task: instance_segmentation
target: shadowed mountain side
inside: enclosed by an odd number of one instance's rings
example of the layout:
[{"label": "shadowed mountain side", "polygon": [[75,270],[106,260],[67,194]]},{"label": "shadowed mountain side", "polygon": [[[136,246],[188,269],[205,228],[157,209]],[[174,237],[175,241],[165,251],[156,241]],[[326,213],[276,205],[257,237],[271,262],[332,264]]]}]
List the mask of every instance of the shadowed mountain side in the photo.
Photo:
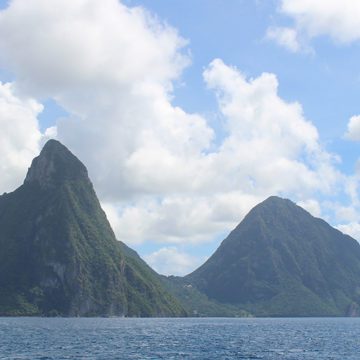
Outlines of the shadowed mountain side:
[{"label": "shadowed mountain side", "polygon": [[230,304],[222,303],[213,299],[209,299],[207,295],[199,290],[182,277],[172,276],[167,277],[163,275],[162,280],[166,288],[179,300],[190,315],[196,317],[249,317],[251,314],[239,307]]},{"label": "shadowed mountain side", "polygon": [[33,160],[23,185],[13,192],[0,196],[0,315],[51,315],[74,316],[182,316],[187,314],[176,299],[165,290],[157,277],[143,265],[142,261],[128,255],[129,250],[125,251],[125,245],[119,245],[97,198],[84,165],[64,146],[57,141],[49,140],[38,157]]},{"label": "shadowed mountain side", "polygon": [[300,207],[290,201],[276,197],[271,197],[252,209],[240,224],[233,230],[216,251],[202,266],[184,278],[185,282],[193,285],[211,299],[224,304],[230,304],[246,310],[257,316],[331,316],[358,315],[360,296],[360,246],[357,241],[333,228],[324,221],[314,217]]}]

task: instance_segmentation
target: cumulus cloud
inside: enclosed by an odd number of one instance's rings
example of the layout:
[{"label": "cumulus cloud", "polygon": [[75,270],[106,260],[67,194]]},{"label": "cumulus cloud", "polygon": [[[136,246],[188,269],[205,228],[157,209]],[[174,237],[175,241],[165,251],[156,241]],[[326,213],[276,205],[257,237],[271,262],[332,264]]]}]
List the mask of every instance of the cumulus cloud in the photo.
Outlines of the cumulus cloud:
[{"label": "cumulus cloud", "polygon": [[184,252],[180,251],[175,247],[164,247],[159,250],[148,255],[144,257],[145,261],[159,273],[165,275],[176,275],[181,276],[185,275],[189,273],[195,268],[201,265],[205,260],[203,257],[199,257],[192,256]]},{"label": "cumulus cloud", "polygon": [[39,152],[39,143],[41,139],[41,134],[39,130],[37,116],[43,109],[42,105],[31,98],[21,98],[14,93],[13,84],[9,83],[4,84],[0,82],[0,153],[1,155],[0,168],[1,175],[0,180],[0,194],[5,191],[14,190],[14,188],[20,185],[33,158]]},{"label": "cumulus cloud", "polygon": [[222,168],[226,170],[229,165],[235,172],[235,178],[241,188],[248,192],[267,193],[275,193],[288,192],[303,196],[316,189],[323,192],[330,191],[339,179],[340,174],[336,171],[333,164],[338,160],[323,149],[319,141],[319,136],[316,127],[304,117],[301,105],[297,103],[288,103],[279,97],[277,92],[278,82],[274,74],[265,73],[254,79],[247,79],[235,68],[227,66],[220,60],[214,60],[205,72],[204,76],[209,87],[215,90],[218,98],[220,109],[227,120],[226,125],[229,134],[221,146],[219,156]]},{"label": "cumulus cloud", "polygon": [[195,192],[186,192],[181,195],[166,195],[159,199],[146,197],[130,205],[123,206],[108,202],[102,203],[118,239],[123,239],[132,244],[140,244],[146,241],[151,241],[156,243],[189,244],[196,244],[210,242],[216,237],[231,229],[238,222],[243,218],[250,209],[263,199],[263,197],[245,194],[240,191],[224,192],[220,189],[218,194],[207,193],[202,196]]},{"label": "cumulus cloud", "polygon": [[281,0],[279,8],[280,13],[293,19],[294,23],[293,28],[275,28],[267,30],[274,36],[269,36],[276,42],[292,51],[301,49],[300,46],[295,47],[295,43],[296,35],[305,38],[310,39],[321,36],[328,36],[337,43],[346,44],[360,40],[360,3],[356,0],[345,0],[341,1],[335,0]]},{"label": "cumulus cloud", "polygon": [[351,206],[345,206],[338,204],[337,205],[335,208],[335,212],[336,218],[340,221],[345,221],[350,223],[354,223],[359,217],[359,215],[355,207]]},{"label": "cumulus cloud", "polygon": [[298,39],[298,35],[295,29],[286,27],[271,27],[267,29],[266,37],[267,39],[272,40],[276,42],[281,46],[285,47],[286,48],[292,52],[298,52],[301,48],[301,46]]},{"label": "cumulus cloud", "polygon": [[[79,106],[79,101],[90,100],[89,95],[93,95],[98,100],[101,87],[120,83],[127,84],[136,80],[143,84],[155,83],[171,88],[171,80],[177,77],[188,61],[187,57],[176,51],[186,43],[173,28],[163,25],[141,7],[129,8],[114,0],[105,0],[100,3],[95,0],[54,1],[38,0],[13,0],[7,9],[0,13],[0,28],[2,36],[0,40],[1,58],[15,72],[21,87],[42,95],[58,97],[69,106],[75,106],[80,115],[84,109],[87,113],[89,107]],[[95,84],[96,88],[83,94],[84,89]],[[64,91],[70,91],[75,98],[71,101]]]},{"label": "cumulus cloud", "polygon": [[[71,147],[87,164],[94,181],[99,183],[106,181],[106,185],[99,188],[101,197],[120,198],[131,197],[140,193],[155,193],[176,187],[186,187],[187,180],[197,159],[208,146],[213,136],[213,132],[202,117],[196,114],[187,114],[180,108],[172,106],[170,102],[172,85],[190,59],[180,51],[186,43],[174,29],[160,22],[142,8],[128,8],[116,0],[92,1],[76,0],[72,2],[32,0],[28,1],[16,0],[0,16],[0,40],[1,60],[16,74],[18,90],[54,99],[71,114],[70,118],[57,123],[57,137]],[[95,150],[89,152],[85,148]]]},{"label": "cumulus cloud", "polygon": [[313,199],[305,199],[307,200],[302,200],[297,202],[297,206],[298,205],[306,210],[312,215],[315,217],[321,217],[321,208],[320,204],[317,200]]},{"label": "cumulus cloud", "polygon": [[[186,51],[186,42],[175,30],[141,8],[129,8],[115,0],[77,0],[71,1],[13,0],[8,8],[0,13],[0,61],[16,75],[16,90],[21,94],[53,99],[71,115],[44,133],[46,137],[56,136],[85,162],[103,205],[119,239],[131,244],[147,241],[172,244],[196,243],[208,241],[234,227],[254,205],[270,195],[283,195],[295,199],[313,199],[316,194],[334,194],[343,176],[334,169],[337,159],[322,147],[317,130],[313,124],[305,118],[300,103],[288,103],[278,95],[278,81],[275,74],[265,73],[255,78],[247,78],[237,69],[216,58],[203,73],[206,86],[215,93],[223,123],[225,136],[215,139],[215,132],[204,117],[195,113],[189,113],[172,104],[173,88],[190,59]],[[160,255],[153,256],[152,264],[160,264]],[[177,254],[173,247],[166,253]],[[308,203],[314,210],[316,203]]]},{"label": "cumulus cloud", "polygon": [[358,141],[360,140],[360,115],[355,115],[350,118],[350,119],[347,126],[347,131],[345,134],[345,138],[349,140]]},{"label": "cumulus cloud", "polygon": [[360,242],[360,226],[359,222],[360,214],[359,188],[360,182],[360,177],[359,164],[360,160],[358,160],[357,165],[355,171],[351,176],[347,176],[344,180],[344,192],[346,195],[347,201],[344,205],[344,201],[326,201],[326,207],[333,213],[333,217],[337,224],[337,228],[341,231],[355,238]]},{"label": "cumulus cloud", "polygon": [[337,226],[338,230],[348,235],[349,235],[360,242],[360,224],[357,222],[349,222],[351,223],[342,224]]},{"label": "cumulus cloud", "polygon": [[[188,176],[183,178],[184,184],[171,183],[171,174],[161,172],[162,180],[153,180],[154,184],[164,182],[163,190],[155,197],[147,196],[135,201],[129,206],[124,207],[120,204],[105,204],[108,213],[112,214],[114,227],[118,237],[139,243],[147,239],[163,243],[195,243],[213,240],[215,235],[229,230],[237,224],[251,207],[271,194],[290,195],[293,198],[306,199],[312,194],[334,192],[342,177],[333,166],[337,159],[323,149],[320,144],[317,131],[313,124],[304,118],[301,107],[298,103],[287,103],[278,96],[277,91],[278,83],[275,75],[265,73],[254,79],[247,79],[240,71],[225,64],[220,60],[214,60],[204,72],[205,82],[217,95],[220,110],[225,120],[226,136],[217,147],[205,152],[200,147],[193,157],[181,157],[173,163],[175,167],[187,166]],[[319,205],[314,199],[303,203],[316,215],[320,213]],[[148,167],[146,176],[139,179],[148,179],[159,175],[156,167]],[[143,165],[138,164],[139,171],[143,171]]]}]

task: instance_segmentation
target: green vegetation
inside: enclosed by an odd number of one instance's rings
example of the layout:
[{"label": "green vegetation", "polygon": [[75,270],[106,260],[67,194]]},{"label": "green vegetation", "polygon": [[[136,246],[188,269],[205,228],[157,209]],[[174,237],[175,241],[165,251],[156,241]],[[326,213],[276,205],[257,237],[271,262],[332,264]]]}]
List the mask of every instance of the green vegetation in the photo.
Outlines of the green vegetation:
[{"label": "green vegetation", "polygon": [[84,165],[59,142],[50,140],[33,163],[22,186],[12,193],[0,196],[0,316],[233,316],[358,316],[360,307],[360,245],[352,238],[343,234],[288,200],[272,197],[255,207],[230,234],[205,264],[184,278],[159,276],[134,251],[116,239],[96,196]]},{"label": "green vegetation", "polygon": [[252,315],[249,312],[231,304],[226,304],[218,302],[219,301],[209,299],[205,294],[201,292],[194,286],[187,282],[184,278],[171,276],[166,278],[165,275],[162,279],[166,287],[182,304],[189,314],[193,317],[248,317]]},{"label": "green vegetation", "polygon": [[275,197],[271,197],[254,208],[230,234],[207,262],[183,280],[205,294],[210,300],[223,304],[228,304],[247,311],[256,316],[332,316],[357,315],[360,302],[360,246],[355,240],[335,229],[322,220],[314,217],[304,210],[290,201]]},{"label": "green vegetation", "polygon": [[15,316],[19,315],[64,316],[185,316],[186,312],[173,296],[164,289],[157,274],[150,270],[140,259],[130,255],[131,251],[117,241],[96,196],[84,165],[59,142],[50,140],[45,146],[39,157],[35,158],[23,185],[12,193],[0,196],[0,315]]}]

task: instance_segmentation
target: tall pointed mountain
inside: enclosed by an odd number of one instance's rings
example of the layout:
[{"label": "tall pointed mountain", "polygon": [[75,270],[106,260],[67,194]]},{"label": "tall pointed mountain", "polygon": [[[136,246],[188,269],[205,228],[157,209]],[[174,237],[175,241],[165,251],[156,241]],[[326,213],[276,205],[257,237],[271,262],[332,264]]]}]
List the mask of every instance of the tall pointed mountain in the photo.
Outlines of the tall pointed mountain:
[{"label": "tall pointed mountain", "polygon": [[49,140],[38,157],[33,160],[23,185],[13,192],[0,196],[0,315],[54,315],[77,316],[105,315],[136,316],[178,316],[185,315],[183,308],[162,286],[157,274],[150,269],[134,252],[123,244],[117,241],[97,198],[85,167],[67,148],[57,141]]},{"label": "tall pointed mountain", "polygon": [[248,311],[256,316],[331,316],[358,315],[360,300],[360,246],[357,241],[333,228],[324,221],[312,216],[306,211],[290,201],[275,197],[271,197],[252,209],[244,219],[230,234],[206,263],[185,278],[184,281],[194,285],[211,299],[221,303],[231,304]]}]

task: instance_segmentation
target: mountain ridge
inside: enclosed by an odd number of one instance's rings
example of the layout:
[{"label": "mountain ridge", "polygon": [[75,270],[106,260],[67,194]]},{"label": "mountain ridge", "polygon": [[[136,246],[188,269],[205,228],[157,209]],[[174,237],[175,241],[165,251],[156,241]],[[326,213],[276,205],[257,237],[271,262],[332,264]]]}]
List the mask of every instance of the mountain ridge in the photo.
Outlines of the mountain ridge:
[{"label": "mountain ridge", "polygon": [[64,146],[56,140],[50,140],[44,147],[39,156],[34,159],[23,184],[13,192],[0,196],[0,246],[2,250],[0,254],[0,315],[123,316],[186,316],[186,312],[176,299],[164,289],[157,276],[146,268],[141,261],[130,257],[121,244],[117,241],[104,212],[101,207],[84,165]]},{"label": "mountain ridge", "polygon": [[248,213],[240,224],[232,231],[215,252],[203,265],[183,279],[195,286],[210,298],[219,302],[235,305],[257,316],[338,316],[345,315],[359,307],[360,295],[359,281],[360,277],[360,246],[357,241],[333,228],[323,220],[315,217],[289,200],[272,196],[256,206]]},{"label": "mountain ridge", "polygon": [[97,197],[86,168],[77,157],[58,141],[49,139],[38,156],[34,158],[22,185],[13,192],[0,195],[0,315],[83,316],[210,316],[358,316],[360,312],[360,247],[359,243],[287,199],[272,196],[255,206],[223,241],[211,257],[197,269],[183,278],[161,276],[145,263],[135,251],[116,238]]}]

